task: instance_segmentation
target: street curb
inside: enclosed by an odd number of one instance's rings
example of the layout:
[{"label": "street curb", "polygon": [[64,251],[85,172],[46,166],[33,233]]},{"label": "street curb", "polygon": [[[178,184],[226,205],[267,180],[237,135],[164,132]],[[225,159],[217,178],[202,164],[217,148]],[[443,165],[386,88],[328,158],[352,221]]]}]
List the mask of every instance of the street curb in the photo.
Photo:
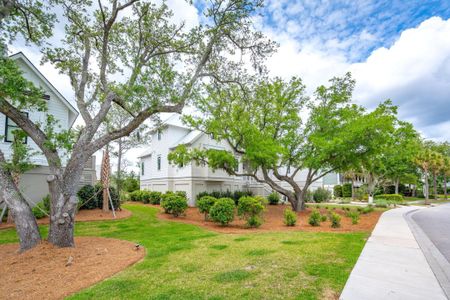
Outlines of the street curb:
[{"label": "street curb", "polygon": [[403,215],[408,225],[432,270],[447,298],[450,299],[450,264],[434,244],[423,231],[417,223],[413,220],[412,215],[420,210],[416,209],[411,211],[407,212]]}]

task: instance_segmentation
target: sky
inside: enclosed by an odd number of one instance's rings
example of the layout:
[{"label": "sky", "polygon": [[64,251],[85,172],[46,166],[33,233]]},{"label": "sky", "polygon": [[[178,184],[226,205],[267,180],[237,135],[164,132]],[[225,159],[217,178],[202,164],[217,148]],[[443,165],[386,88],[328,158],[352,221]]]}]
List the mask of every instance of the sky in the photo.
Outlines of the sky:
[{"label": "sky", "polygon": [[[350,70],[356,82],[354,101],[370,109],[386,99],[391,99],[399,108],[399,117],[414,124],[417,130],[426,138],[439,141],[450,140],[450,1],[410,0],[395,1],[365,0],[266,0],[266,5],[259,14],[254,16],[255,27],[279,44],[278,51],[266,62],[271,75],[288,79],[292,76],[300,76],[308,87],[308,92],[312,93],[318,85],[326,84],[329,79],[335,76],[341,76]],[[190,6],[185,0],[168,0],[167,4],[173,10],[175,22],[185,20],[188,26],[194,26],[202,20],[203,0],[197,0],[195,6]],[[38,67],[44,75],[70,100],[74,100],[68,79],[61,75],[49,64]],[[12,49],[16,51],[22,51],[38,66],[41,57],[38,49],[15,44]],[[136,149],[128,154],[128,158],[135,157],[143,149]],[[62,25],[56,28],[56,37],[62,37]]]}]

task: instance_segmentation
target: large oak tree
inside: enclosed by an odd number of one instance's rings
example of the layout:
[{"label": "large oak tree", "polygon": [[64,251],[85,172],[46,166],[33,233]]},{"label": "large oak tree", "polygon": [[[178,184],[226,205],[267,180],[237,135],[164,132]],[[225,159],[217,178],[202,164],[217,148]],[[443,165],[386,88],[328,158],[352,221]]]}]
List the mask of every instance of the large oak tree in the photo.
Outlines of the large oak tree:
[{"label": "large oak tree", "polygon": [[[47,159],[51,173],[48,179],[51,201],[50,225],[48,240],[59,247],[74,246],[74,222],[77,203],[76,190],[85,162],[97,151],[116,139],[129,135],[146,120],[156,116],[161,112],[180,112],[202,79],[218,82],[232,82],[237,80],[244,62],[229,59],[237,54],[248,55],[254,67],[262,71],[262,60],[273,51],[274,45],[253,29],[251,19],[256,10],[263,4],[260,0],[212,0],[205,8],[203,25],[187,30],[184,24],[173,24],[171,12],[165,4],[156,5],[146,1],[131,0],[123,1],[114,0],[97,2],[94,9],[90,1],[62,1],[65,30],[65,37],[57,47],[49,47],[44,50],[44,60],[53,63],[60,72],[69,76],[75,95],[75,101],[85,125],[72,142],[70,133],[55,131],[56,125],[50,120],[46,130],[22,114],[21,109],[31,105],[21,94],[26,90],[8,92],[0,95],[0,111],[18,124],[39,147]],[[128,123],[101,136],[96,134],[113,106],[119,107],[132,116]],[[4,195],[15,210],[16,203],[22,203],[18,191]],[[23,236],[19,233],[21,245],[26,248],[25,241],[28,231],[38,229],[25,226]],[[36,102],[40,108],[42,103],[37,98]],[[59,150],[65,147],[67,155]],[[33,223],[28,219],[27,224]]]}]

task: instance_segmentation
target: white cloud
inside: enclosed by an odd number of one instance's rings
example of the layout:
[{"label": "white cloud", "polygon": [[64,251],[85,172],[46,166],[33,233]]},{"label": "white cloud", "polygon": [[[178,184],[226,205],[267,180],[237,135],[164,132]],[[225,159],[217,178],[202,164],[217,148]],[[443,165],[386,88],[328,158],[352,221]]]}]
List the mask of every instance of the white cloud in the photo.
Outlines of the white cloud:
[{"label": "white cloud", "polygon": [[[370,108],[387,99],[391,99],[399,108],[399,114],[401,118],[411,122],[422,132],[425,137],[440,140],[450,140],[450,20],[443,20],[436,16],[423,22],[417,27],[403,31],[393,45],[389,48],[379,48],[373,51],[364,62],[352,63],[335,47],[327,52],[311,41],[301,44],[295,39],[287,34],[274,33],[270,28],[263,28],[264,32],[280,43],[279,51],[267,62],[272,75],[285,77],[300,76],[307,85],[310,93],[320,84],[326,84],[329,79],[334,76],[341,76],[347,71],[351,71],[357,82],[354,97],[357,102]],[[360,38],[365,39],[372,39],[373,35],[365,31]]]}]

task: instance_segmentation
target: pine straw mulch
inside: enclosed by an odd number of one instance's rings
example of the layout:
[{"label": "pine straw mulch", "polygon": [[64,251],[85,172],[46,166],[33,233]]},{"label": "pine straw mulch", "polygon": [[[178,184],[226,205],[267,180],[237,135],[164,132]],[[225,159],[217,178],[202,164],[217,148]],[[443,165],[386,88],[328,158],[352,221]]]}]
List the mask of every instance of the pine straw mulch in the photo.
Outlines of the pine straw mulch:
[{"label": "pine straw mulch", "polygon": [[[383,212],[381,211],[374,211],[370,213],[360,215],[359,224],[353,225],[350,218],[345,216],[345,211],[341,209],[330,210],[328,211],[324,208],[319,209],[321,214],[327,214],[333,211],[341,216],[341,228],[331,228],[331,224],[329,220],[322,222],[320,226],[314,227],[308,224],[308,218],[313,209],[308,208],[304,211],[297,213],[298,217],[296,226],[291,227],[287,226],[283,223],[284,218],[283,213],[284,209],[290,206],[285,205],[275,205],[277,206],[268,205],[264,217],[264,222],[260,228],[247,228],[244,221],[240,219],[236,216],[234,221],[227,226],[221,226],[210,221],[205,221],[203,214],[199,213],[198,209],[192,207],[188,208],[184,216],[180,216],[176,218],[171,215],[165,214],[161,211],[158,215],[159,219],[174,221],[192,224],[204,227],[208,229],[222,233],[241,233],[256,232],[279,231],[300,231],[323,232],[371,232],[377,223],[379,218]],[[155,207],[160,206],[151,205]]]},{"label": "pine straw mulch", "polygon": [[[97,209],[87,210],[85,209],[78,211],[75,218],[76,222],[94,221],[98,221],[124,219],[129,217],[132,215],[131,211],[122,208],[121,210],[115,211],[116,215],[115,219],[111,211],[107,212],[103,212],[102,209]],[[41,225],[49,224],[49,217],[45,217],[37,220],[37,223]],[[16,226],[13,224],[9,224],[4,221],[0,226],[0,229],[12,228]]]},{"label": "pine straw mulch", "polygon": [[21,254],[17,253],[18,243],[0,245],[0,260],[1,264],[0,281],[0,299],[61,299],[73,293],[90,286],[111,276],[142,259],[145,255],[145,249],[141,248],[137,251],[133,242],[114,239],[94,237],[75,237],[76,248],[57,248],[47,242],[43,242],[34,248]]}]

